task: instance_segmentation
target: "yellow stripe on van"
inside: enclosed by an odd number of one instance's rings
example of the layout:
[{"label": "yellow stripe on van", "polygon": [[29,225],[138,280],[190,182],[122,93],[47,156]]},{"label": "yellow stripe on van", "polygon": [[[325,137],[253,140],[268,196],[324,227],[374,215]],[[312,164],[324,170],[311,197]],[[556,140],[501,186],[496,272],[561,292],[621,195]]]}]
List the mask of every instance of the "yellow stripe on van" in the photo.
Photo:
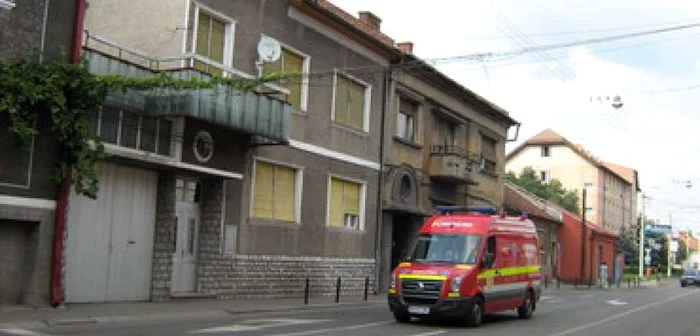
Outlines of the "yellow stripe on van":
[{"label": "yellow stripe on van", "polygon": [[510,267],[486,270],[480,273],[477,277],[479,279],[483,279],[495,277],[500,276],[512,276],[528,274],[536,273],[540,272],[541,266],[521,266],[519,267]]},{"label": "yellow stripe on van", "polygon": [[427,280],[446,280],[447,276],[436,275],[432,275],[412,274],[400,274],[398,279],[406,279]]},{"label": "yellow stripe on van", "polygon": [[411,263],[409,262],[405,262],[401,263],[397,266],[400,267],[410,267],[411,265]]}]

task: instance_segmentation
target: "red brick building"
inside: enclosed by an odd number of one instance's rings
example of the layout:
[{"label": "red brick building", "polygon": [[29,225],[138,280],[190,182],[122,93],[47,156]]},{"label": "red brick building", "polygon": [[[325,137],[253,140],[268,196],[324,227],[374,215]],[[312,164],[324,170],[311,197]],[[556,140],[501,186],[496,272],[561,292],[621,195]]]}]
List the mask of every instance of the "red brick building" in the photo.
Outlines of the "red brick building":
[{"label": "red brick building", "polygon": [[541,255],[543,272],[547,278],[557,278],[565,282],[595,282],[599,272],[599,267],[604,261],[608,266],[608,274],[611,278],[614,274],[614,259],[617,254],[618,236],[614,231],[588,221],[584,229],[581,217],[552,202],[542,199],[511,183],[506,183],[504,190],[504,207],[509,213],[520,212],[526,212],[533,221],[537,227],[540,240]]},{"label": "red brick building", "polygon": [[558,232],[559,252],[561,259],[558,271],[560,280],[566,282],[596,281],[598,274],[598,266],[604,262],[608,265],[608,275],[613,276],[614,259],[617,253],[618,235],[611,230],[587,221],[585,228],[582,224],[582,218],[568,211],[563,211],[563,223]]}]

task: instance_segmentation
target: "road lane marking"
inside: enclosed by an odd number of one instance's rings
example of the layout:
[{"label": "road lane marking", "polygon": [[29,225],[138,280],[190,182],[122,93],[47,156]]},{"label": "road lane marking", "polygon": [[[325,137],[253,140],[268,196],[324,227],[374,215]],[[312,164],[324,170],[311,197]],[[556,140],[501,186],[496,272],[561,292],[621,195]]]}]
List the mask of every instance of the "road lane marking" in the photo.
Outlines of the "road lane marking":
[{"label": "road lane marking", "polygon": [[565,301],[564,299],[555,299],[553,300],[547,301],[546,304],[552,304],[561,303]]},{"label": "road lane marking", "polygon": [[[618,319],[622,317],[660,305],[679,298],[689,296],[688,293],[684,293],[668,298],[664,300],[637,307],[624,312],[601,319],[597,321],[592,322],[570,329],[562,331],[561,332],[549,335],[550,336],[562,336],[567,335],[581,331],[589,328],[595,326],[614,320]],[[698,291],[695,291],[691,294],[698,294]]]},{"label": "road lane marking", "polygon": [[187,333],[221,333],[228,332],[251,331],[256,331],[278,327],[308,324],[316,324],[333,321],[334,320],[322,319],[300,319],[278,318],[274,318],[270,319],[261,319],[245,320],[235,324],[223,326],[201,329],[190,331]]},{"label": "road lane marking", "polygon": [[595,296],[592,294],[582,294],[584,295],[579,295],[580,298],[589,298]]},{"label": "road lane marking", "polygon": [[540,300],[544,301],[545,300],[549,300],[554,298],[550,296],[542,296],[541,295]]},{"label": "road lane marking", "polygon": [[12,328],[14,329],[0,329],[0,333],[4,333],[21,336],[47,336],[49,335],[29,330],[23,329],[16,329]]},{"label": "road lane marking", "polygon": [[624,305],[628,304],[627,302],[619,301],[619,299],[614,299],[616,300],[609,300],[605,302],[611,305]]},{"label": "road lane marking", "polygon": [[429,336],[443,334],[447,332],[443,330],[439,330],[437,331],[429,332],[417,334],[412,334],[407,336]]},{"label": "road lane marking", "polygon": [[358,325],[342,327],[321,329],[303,331],[297,332],[277,334],[271,334],[268,336],[298,336],[318,334],[343,331],[360,329],[372,327],[377,326],[390,324],[392,322],[383,321],[385,322],[377,322]]}]

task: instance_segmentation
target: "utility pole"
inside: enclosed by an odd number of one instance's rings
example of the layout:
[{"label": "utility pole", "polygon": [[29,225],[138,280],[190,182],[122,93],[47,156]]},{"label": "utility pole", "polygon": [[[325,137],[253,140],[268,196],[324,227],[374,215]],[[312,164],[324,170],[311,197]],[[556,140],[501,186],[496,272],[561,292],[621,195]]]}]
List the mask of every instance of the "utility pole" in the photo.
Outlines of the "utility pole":
[{"label": "utility pole", "polygon": [[667,240],[668,244],[667,251],[667,277],[670,277],[671,275],[672,261],[671,254],[672,256],[671,249],[671,241],[672,237],[670,233],[668,234],[667,235]]},{"label": "utility pole", "polygon": [[639,277],[643,277],[643,271],[645,262],[644,261],[645,254],[644,253],[644,230],[645,222],[644,224],[645,218],[645,196],[643,192],[641,195],[641,215],[639,221],[639,267],[638,273]]},{"label": "utility pole", "polygon": [[581,250],[580,271],[580,275],[583,282],[585,275],[585,255],[586,247],[585,249],[586,237],[586,200],[587,190],[584,186],[582,193],[582,212],[581,235]]}]

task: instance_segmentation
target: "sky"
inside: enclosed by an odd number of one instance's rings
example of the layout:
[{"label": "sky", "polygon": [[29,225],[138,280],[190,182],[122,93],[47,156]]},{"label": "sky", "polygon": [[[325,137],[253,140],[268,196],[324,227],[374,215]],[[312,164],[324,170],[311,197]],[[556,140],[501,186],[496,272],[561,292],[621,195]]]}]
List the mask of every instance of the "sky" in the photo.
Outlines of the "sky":
[{"label": "sky", "polygon": [[[544,129],[551,128],[571,141],[582,145],[600,159],[637,169],[642,190],[649,199],[645,203],[646,215],[678,228],[700,231],[700,114],[697,110],[700,97],[700,27],[653,35],[528,54],[515,57],[498,57],[497,53],[535,46],[541,46],[630,33],[700,22],[700,0],[618,0],[614,1],[566,0],[503,0],[481,1],[447,0],[424,1],[416,0],[331,0],[334,4],[355,15],[362,10],[371,11],[382,19],[381,30],[398,42],[412,41],[416,55],[427,60],[493,51],[497,56],[478,61],[447,62],[437,66],[444,73],[507,110],[511,116],[522,123],[517,141],[507,144],[507,152]],[[621,96],[623,107],[615,109],[605,97]]]}]

